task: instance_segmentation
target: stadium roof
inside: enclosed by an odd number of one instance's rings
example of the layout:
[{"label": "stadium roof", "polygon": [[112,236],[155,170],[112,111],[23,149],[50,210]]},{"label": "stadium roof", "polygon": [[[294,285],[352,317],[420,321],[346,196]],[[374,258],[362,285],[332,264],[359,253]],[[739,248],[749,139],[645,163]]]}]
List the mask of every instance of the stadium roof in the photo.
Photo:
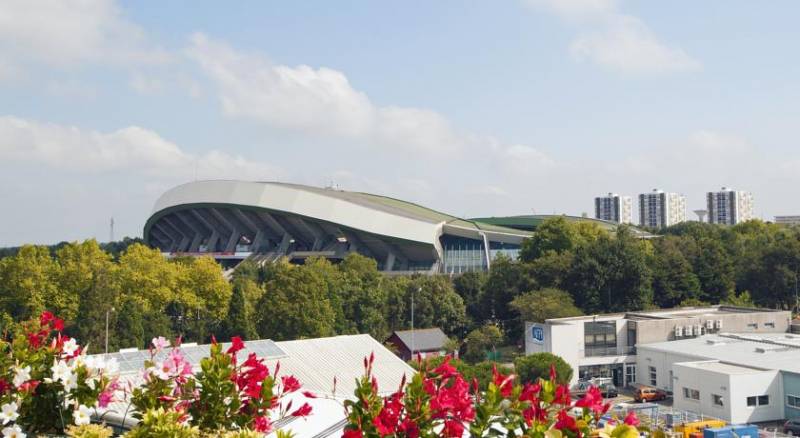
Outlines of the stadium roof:
[{"label": "stadium roof", "polygon": [[[478,223],[487,224],[522,230],[531,231],[535,230],[545,220],[555,217],[562,217],[571,222],[583,222],[592,223],[607,231],[614,231],[620,226],[616,222],[580,216],[558,215],[525,215],[498,217],[492,217],[474,218],[470,220]],[[629,226],[636,236],[644,238],[653,236],[652,234],[633,226]]]}]

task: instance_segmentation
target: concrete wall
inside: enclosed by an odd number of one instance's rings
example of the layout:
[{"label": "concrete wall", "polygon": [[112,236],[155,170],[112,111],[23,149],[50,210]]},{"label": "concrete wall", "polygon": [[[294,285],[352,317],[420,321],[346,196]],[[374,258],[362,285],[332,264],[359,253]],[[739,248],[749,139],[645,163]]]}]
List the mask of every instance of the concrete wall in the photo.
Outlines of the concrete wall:
[{"label": "concrete wall", "polygon": [[783,372],[782,375],[784,396],[782,402],[784,406],[784,414],[785,418],[796,418],[800,417],[800,408],[788,406],[787,401],[787,396],[790,395],[800,397],[800,374],[797,374],[789,372]]},{"label": "concrete wall", "polygon": [[[669,353],[651,350],[645,346],[637,347],[637,371],[636,375],[638,384],[652,386],[667,390],[673,390],[673,382],[670,377],[670,371],[675,363],[696,361],[701,360],[706,360],[706,357]],[[651,385],[649,378],[649,366],[655,367],[657,380],[655,385]]]},{"label": "concrete wall", "polygon": [[[637,328],[637,344],[644,344],[675,340],[674,331],[676,326],[699,325],[705,326],[706,320],[722,320],[722,330],[714,330],[713,333],[719,332],[742,333],[762,333],[787,332],[791,321],[790,312],[786,311],[769,311],[767,312],[752,312],[700,315],[695,317],[667,319],[644,319],[635,321]],[[756,324],[757,328],[748,325]],[[766,325],[771,323],[774,327]]]},{"label": "concrete wall", "polygon": [[[736,424],[779,420],[784,417],[782,398],[783,393],[780,372],[772,370],[756,371],[750,373],[730,374],[687,364],[676,363],[673,367],[674,375],[674,401],[672,406],[676,409],[685,410],[723,419]],[[747,406],[747,396],[769,395],[769,405],[752,407]],[[699,391],[699,400],[687,399],[682,392],[684,387]],[[721,395],[723,402],[723,407],[713,404],[713,394]]]}]

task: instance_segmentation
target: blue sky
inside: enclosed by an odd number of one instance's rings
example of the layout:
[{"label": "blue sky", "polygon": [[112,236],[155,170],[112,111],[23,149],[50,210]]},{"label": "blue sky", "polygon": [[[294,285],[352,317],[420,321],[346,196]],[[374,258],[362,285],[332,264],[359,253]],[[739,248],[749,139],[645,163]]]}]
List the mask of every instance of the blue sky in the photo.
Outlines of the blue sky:
[{"label": "blue sky", "polygon": [[593,196],[611,191],[631,195],[657,188],[686,194],[689,210],[703,207],[704,192],[727,186],[754,192],[758,217],[800,213],[795,194],[800,178],[800,150],[797,146],[800,62],[794,54],[800,32],[792,19],[800,12],[797,2],[696,1],[530,0],[484,2],[207,2],[44,1],[14,0],[0,3],[0,188],[0,245],[108,237],[108,218],[115,217],[117,237],[139,234],[156,198],[167,188],[193,179],[232,178],[287,181],[374,192],[411,200],[457,215],[478,216],[510,214],[591,212]]}]

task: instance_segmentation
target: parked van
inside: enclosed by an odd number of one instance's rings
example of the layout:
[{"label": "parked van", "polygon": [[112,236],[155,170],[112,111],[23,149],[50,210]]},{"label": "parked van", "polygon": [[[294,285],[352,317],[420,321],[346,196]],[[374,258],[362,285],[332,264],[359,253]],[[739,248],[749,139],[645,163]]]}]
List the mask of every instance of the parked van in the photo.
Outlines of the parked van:
[{"label": "parked van", "polygon": [[639,387],[634,394],[634,400],[637,402],[656,401],[661,400],[665,400],[667,397],[667,392],[663,390],[655,388],[649,387]]}]

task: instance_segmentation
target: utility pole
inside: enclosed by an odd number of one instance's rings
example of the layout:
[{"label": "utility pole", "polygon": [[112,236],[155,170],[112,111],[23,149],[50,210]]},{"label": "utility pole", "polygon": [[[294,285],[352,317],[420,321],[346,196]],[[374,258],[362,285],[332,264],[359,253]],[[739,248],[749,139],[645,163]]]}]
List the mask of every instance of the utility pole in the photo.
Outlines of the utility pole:
[{"label": "utility pole", "polygon": [[[108,354],[109,334],[109,314],[115,310],[113,306],[111,308],[107,310],[105,316],[106,316],[105,325],[105,352],[106,356]],[[112,227],[113,225],[113,218],[112,220]]]},{"label": "utility pole", "polygon": [[114,220],[113,215],[110,220],[110,238],[109,242],[114,242]]},{"label": "utility pole", "polygon": [[[411,354],[413,359],[415,348],[415,342],[414,321],[414,302],[415,294],[412,289],[411,304]],[[418,287],[416,292],[421,292],[421,287]]]}]

